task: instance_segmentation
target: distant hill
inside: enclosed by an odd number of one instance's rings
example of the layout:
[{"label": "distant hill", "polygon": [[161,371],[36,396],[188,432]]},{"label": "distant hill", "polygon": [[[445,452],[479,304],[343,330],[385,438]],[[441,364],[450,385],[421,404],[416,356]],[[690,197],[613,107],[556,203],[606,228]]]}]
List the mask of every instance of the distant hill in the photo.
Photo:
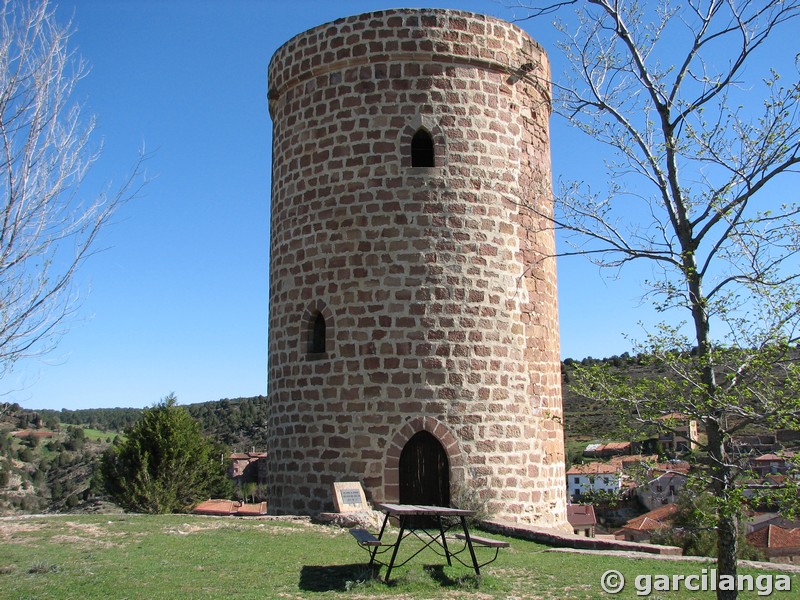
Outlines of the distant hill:
[{"label": "distant hill", "polygon": [[[619,375],[635,380],[664,378],[670,375],[666,367],[656,364],[645,355],[632,356],[626,353],[622,355],[603,359],[585,358],[579,361],[568,359],[562,362],[562,396],[563,400],[565,437],[567,442],[593,439],[625,439],[619,418],[607,403],[600,403],[577,394],[572,387],[576,366],[604,365]],[[751,425],[740,433],[745,434],[770,433],[765,429]],[[789,352],[791,361],[800,361],[800,349],[794,349]]]},{"label": "distant hill", "polygon": [[604,364],[634,379],[654,376],[658,372],[641,357],[630,356],[626,353],[620,356],[613,356],[609,358],[597,359],[590,357],[579,360],[567,359],[562,362],[562,398],[564,413],[565,440],[570,441],[592,439],[614,439],[622,437],[622,428],[617,416],[607,403],[599,403],[576,393],[572,386],[576,366],[581,365],[586,366]]},{"label": "distant hill", "polygon": [[[83,502],[97,499],[101,491],[92,479],[94,467],[103,451],[110,445],[117,434],[121,434],[139,419],[143,409],[123,408],[69,410],[30,410],[7,404],[0,404],[0,512],[14,508],[25,512],[72,509]],[[562,390],[564,413],[564,426],[568,460],[579,456],[588,440],[625,440],[622,425],[608,403],[598,403],[575,393],[572,386],[576,365],[604,364],[633,379],[663,377],[666,372],[648,362],[646,357],[623,355],[602,359],[586,358],[579,361],[567,359],[562,363]],[[204,432],[224,444],[232,451],[267,450],[267,399],[264,395],[184,405],[190,414],[199,421]],[[20,430],[36,432],[53,431],[55,437],[34,435],[29,438],[13,437],[12,433]]]},{"label": "distant hill", "polygon": [[90,500],[98,498],[98,482],[93,476],[102,452],[113,442],[114,434],[106,434],[96,431],[88,432],[79,426],[63,425],[53,420],[44,420],[39,412],[27,411],[18,406],[5,404],[0,409],[0,514],[16,513],[56,512],[74,509]]},{"label": "distant hill", "polygon": [[[183,405],[195,419],[199,421],[204,432],[228,446],[233,450],[247,450],[255,447],[263,450],[266,446],[266,396],[256,396],[247,398],[225,399],[194,404]],[[43,421],[53,421],[107,431],[112,431],[122,433],[139,419],[143,409],[133,408],[106,408],[108,409],[52,410],[34,411]]]},{"label": "distant hill", "polygon": [[214,437],[234,451],[248,451],[254,448],[258,451],[265,451],[267,444],[267,396],[256,396],[247,398],[223,399],[218,401],[187,405],[187,409],[192,416],[200,422],[204,433]]}]

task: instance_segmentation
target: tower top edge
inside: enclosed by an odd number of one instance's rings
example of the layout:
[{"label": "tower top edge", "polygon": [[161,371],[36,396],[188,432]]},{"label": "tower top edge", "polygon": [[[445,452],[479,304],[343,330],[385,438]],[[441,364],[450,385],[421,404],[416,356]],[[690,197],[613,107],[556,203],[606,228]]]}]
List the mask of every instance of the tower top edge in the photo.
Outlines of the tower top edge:
[{"label": "tower top edge", "polygon": [[[284,88],[289,81],[297,82],[329,70],[332,64],[362,64],[376,55],[381,61],[404,60],[422,60],[450,62],[473,64],[493,65],[503,70],[512,70],[534,62],[540,75],[549,79],[549,63],[546,52],[526,31],[514,24],[499,18],[463,10],[438,8],[399,8],[362,13],[341,18],[313,27],[290,38],[273,53],[268,68],[268,84],[271,94]],[[486,40],[493,40],[491,49]]]}]

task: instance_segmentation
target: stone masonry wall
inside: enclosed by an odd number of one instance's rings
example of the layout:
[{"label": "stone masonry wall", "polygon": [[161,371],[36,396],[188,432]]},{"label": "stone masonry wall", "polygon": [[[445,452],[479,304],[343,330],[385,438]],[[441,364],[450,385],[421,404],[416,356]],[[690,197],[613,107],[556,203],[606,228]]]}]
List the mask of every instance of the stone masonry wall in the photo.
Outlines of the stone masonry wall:
[{"label": "stone masonry wall", "polygon": [[[398,501],[398,460],[404,444],[416,431],[428,430],[442,443],[448,456],[452,489],[467,487],[484,497],[498,518],[567,529],[554,240],[546,219],[536,214],[551,211],[549,140],[549,65],[544,51],[519,28],[495,19],[459,11],[402,9],[353,16],[317,27],[293,38],[275,53],[269,67],[269,104],[273,125],[269,345],[269,506],[272,513],[312,513],[331,509],[331,483],[341,480],[361,480],[371,501]],[[411,167],[410,140],[421,127],[431,134],[435,145],[435,167]],[[324,353],[309,353],[314,320],[321,313],[328,327]]]}]

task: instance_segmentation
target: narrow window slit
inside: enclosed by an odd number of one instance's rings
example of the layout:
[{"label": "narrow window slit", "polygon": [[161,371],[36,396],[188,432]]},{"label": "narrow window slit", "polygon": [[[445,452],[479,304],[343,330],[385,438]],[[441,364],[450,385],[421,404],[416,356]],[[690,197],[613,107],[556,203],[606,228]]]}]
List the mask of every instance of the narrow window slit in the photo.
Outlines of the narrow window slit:
[{"label": "narrow window slit", "polygon": [[423,129],[419,129],[412,138],[411,145],[411,167],[431,167],[435,166],[434,157],[435,156],[433,139],[429,133]]},{"label": "narrow window slit", "polygon": [[313,322],[309,351],[311,353],[317,354],[326,352],[326,343],[327,331],[325,317],[319,312]]}]

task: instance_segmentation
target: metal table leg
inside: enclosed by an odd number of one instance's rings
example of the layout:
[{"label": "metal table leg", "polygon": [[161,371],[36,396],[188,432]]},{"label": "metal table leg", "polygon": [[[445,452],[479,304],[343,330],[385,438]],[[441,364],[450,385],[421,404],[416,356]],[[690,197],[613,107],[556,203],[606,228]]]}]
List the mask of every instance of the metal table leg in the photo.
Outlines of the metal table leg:
[{"label": "metal table leg", "polygon": [[398,535],[392,554],[390,561],[387,567],[387,571],[385,581],[388,584],[390,576],[399,548],[401,542],[405,531],[405,516],[401,516],[399,519],[399,525],[400,527]]},{"label": "metal table leg", "polygon": [[[388,522],[389,518],[389,514],[387,513],[383,521],[380,531],[378,535],[378,540],[381,540]],[[379,547],[375,546],[372,551],[370,561],[368,566],[371,568],[373,567],[375,557],[377,553]]]},{"label": "metal table leg", "polygon": [[461,523],[464,533],[467,547],[468,547],[473,564],[476,575],[480,576],[479,567],[473,547],[466,520],[465,516],[460,516]]},{"label": "metal table leg", "polygon": [[445,535],[445,531],[442,522],[442,517],[437,515],[437,520],[439,528],[441,539],[442,544],[445,554],[447,561],[448,566],[452,566],[451,558],[449,552]]}]

